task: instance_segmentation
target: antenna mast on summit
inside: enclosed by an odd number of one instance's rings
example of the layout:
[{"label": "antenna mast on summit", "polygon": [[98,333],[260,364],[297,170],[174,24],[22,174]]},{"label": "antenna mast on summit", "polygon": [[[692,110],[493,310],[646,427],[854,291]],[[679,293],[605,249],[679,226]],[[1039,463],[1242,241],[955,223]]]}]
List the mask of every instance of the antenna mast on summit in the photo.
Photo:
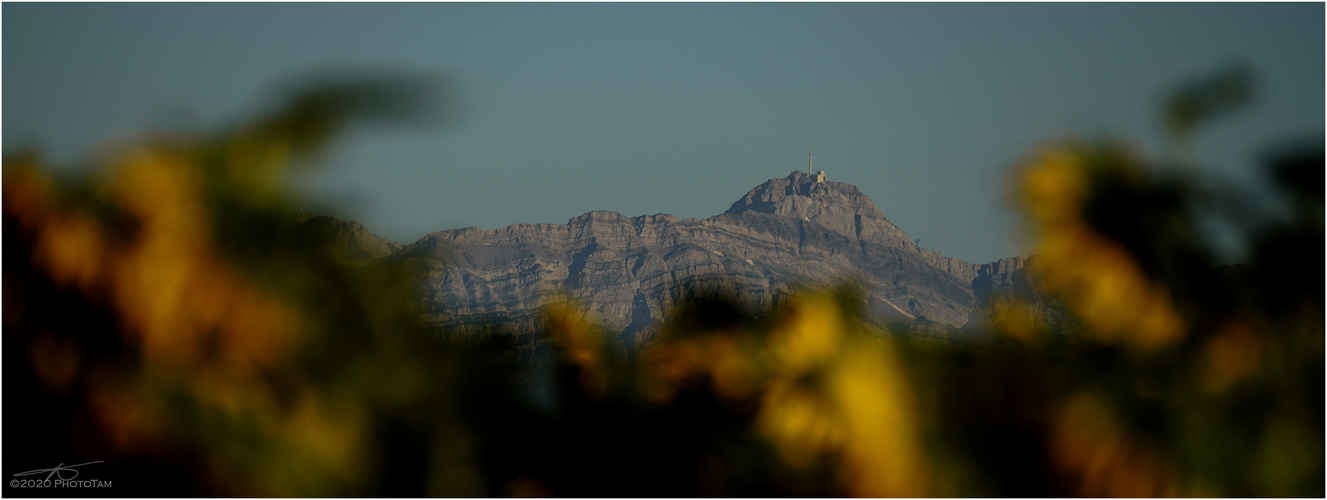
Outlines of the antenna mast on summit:
[{"label": "antenna mast on summit", "polygon": [[808,144],[809,151],[808,158],[808,175],[813,175],[813,147],[811,141]]}]

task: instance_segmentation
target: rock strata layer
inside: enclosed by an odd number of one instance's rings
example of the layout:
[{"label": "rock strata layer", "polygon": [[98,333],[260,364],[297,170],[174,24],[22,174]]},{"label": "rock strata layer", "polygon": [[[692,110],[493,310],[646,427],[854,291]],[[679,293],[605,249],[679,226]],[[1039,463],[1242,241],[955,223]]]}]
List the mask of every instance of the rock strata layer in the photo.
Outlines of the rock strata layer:
[{"label": "rock strata layer", "polygon": [[[973,287],[979,280],[1006,279],[1017,267],[1004,262],[976,265],[916,247],[855,185],[817,179],[800,171],[768,180],[734,203],[727,212],[700,221],[663,214],[633,217],[605,211],[588,212],[563,224],[517,224],[494,230],[467,228],[433,233],[393,253],[423,265],[421,314],[426,322],[455,331],[503,330],[517,335],[531,333],[540,327],[540,308],[564,293],[576,299],[608,331],[630,348],[651,340],[661,318],[692,293],[724,293],[757,311],[770,310],[800,286],[849,281],[860,285],[870,316],[880,324],[914,323],[920,317],[952,328],[965,324],[978,301]],[[386,246],[356,233],[354,237],[373,242],[378,253]]]}]

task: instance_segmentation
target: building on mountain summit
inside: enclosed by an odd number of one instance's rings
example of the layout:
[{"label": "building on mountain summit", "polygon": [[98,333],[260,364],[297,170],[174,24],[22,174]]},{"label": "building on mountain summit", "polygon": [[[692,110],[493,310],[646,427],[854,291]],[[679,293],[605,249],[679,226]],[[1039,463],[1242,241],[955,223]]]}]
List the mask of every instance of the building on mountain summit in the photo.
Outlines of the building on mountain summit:
[{"label": "building on mountain summit", "polygon": [[817,173],[819,174],[812,174],[813,170],[813,149],[811,143],[809,143],[808,168],[808,175],[812,175],[815,179],[816,182],[824,182],[826,179],[826,173],[822,170]]}]

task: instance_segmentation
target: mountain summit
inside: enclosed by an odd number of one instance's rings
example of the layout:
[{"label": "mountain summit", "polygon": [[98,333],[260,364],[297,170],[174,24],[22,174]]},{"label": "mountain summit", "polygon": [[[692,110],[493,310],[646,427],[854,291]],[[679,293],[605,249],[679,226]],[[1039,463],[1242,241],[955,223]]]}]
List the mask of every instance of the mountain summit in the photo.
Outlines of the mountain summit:
[{"label": "mountain summit", "polygon": [[517,224],[494,230],[466,228],[433,233],[394,252],[394,258],[414,260],[426,271],[421,279],[423,320],[452,332],[500,331],[519,336],[532,335],[542,327],[540,309],[561,291],[575,298],[627,349],[649,341],[670,310],[693,293],[725,293],[756,310],[770,310],[801,286],[851,280],[861,285],[869,313],[879,325],[923,323],[956,332],[977,304],[973,286],[994,272],[1010,272],[1010,263],[972,264],[917,247],[857,186],[798,172],[757,185],[724,213],[700,221],[663,214],[633,217],[605,211],[588,212],[561,224]]},{"label": "mountain summit", "polygon": [[751,190],[744,196],[733,204],[726,214],[738,214],[748,211],[752,211],[778,215],[786,215],[810,217],[828,213],[845,213],[883,218],[884,214],[855,185],[828,180],[824,175],[811,175],[797,170],[785,177],[772,178]]},{"label": "mountain summit", "polygon": [[909,241],[908,235],[891,223],[874,203],[855,185],[827,180],[823,174],[815,175],[795,171],[785,177],[772,179],[754,188],[730,207],[725,213],[735,215],[747,212],[753,212],[798,218],[855,238],[881,239],[904,243]]}]

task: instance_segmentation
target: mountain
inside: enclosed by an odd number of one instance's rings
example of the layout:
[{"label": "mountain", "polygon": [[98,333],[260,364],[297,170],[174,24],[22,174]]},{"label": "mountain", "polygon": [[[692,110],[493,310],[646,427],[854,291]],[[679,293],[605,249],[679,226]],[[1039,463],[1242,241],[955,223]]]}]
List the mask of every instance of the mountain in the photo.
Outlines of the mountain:
[{"label": "mountain", "polygon": [[298,224],[305,229],[322,233],[330,236],[330,251],[350,264],[365,264],[377,261],[392,255],[401,249],[402,245],[378,236],[356,221],[344,221],[334,217],[318,215],[306,212],[295,212],[288,215],[289,222]]},{"label": "mountain", "polygon": [[974,338],[992,330],[995,318],[1003,316],[996,310],[1007,305],[1019,305],[1015,308],[1003,310],[1003,315],[1017,314],[1016,319],[1030,328],[1066,334],[1077,334],[1082,327],[1070,314],[1058,295],[1047,290],[1042,274],[1047,266],[1044,257],[1033,255],[1025,259],[1020,257],[1003,259],[983,267],[978,278],[973,281],[973,290],[978,305],[969,313],[968,319],[961,329],[961,337]]},{"label": "mountain", "polygon": [[515,335],[531,334],[540,327],[540,308],[562,292],[571,295],[626,347],[636,347],[653,337],[659,319],[692,294],[725,293],[757,311],[774,308],[799,286],[849,281],[860,285],[871,318],[880,325],[919,329],[941,338],[958,332],[978,303],[974,285],[1014,272],[1022,260],[976,265],[920,248],[855,186],[797,171],[755,187],[723,213],[703,220],[679,218],[665,214],[628,217],[609,211],[591,211],[561,224],[516,224],[496,230],[465,228],[432,233],[411,244],[397,249],[350,225],[341,229],[342,241],[363,241],[370,247],[356,256],[390,254],[415,261],[423,270],[421,315],[427,323],[454,331],[474,333],[494,329]]}]

